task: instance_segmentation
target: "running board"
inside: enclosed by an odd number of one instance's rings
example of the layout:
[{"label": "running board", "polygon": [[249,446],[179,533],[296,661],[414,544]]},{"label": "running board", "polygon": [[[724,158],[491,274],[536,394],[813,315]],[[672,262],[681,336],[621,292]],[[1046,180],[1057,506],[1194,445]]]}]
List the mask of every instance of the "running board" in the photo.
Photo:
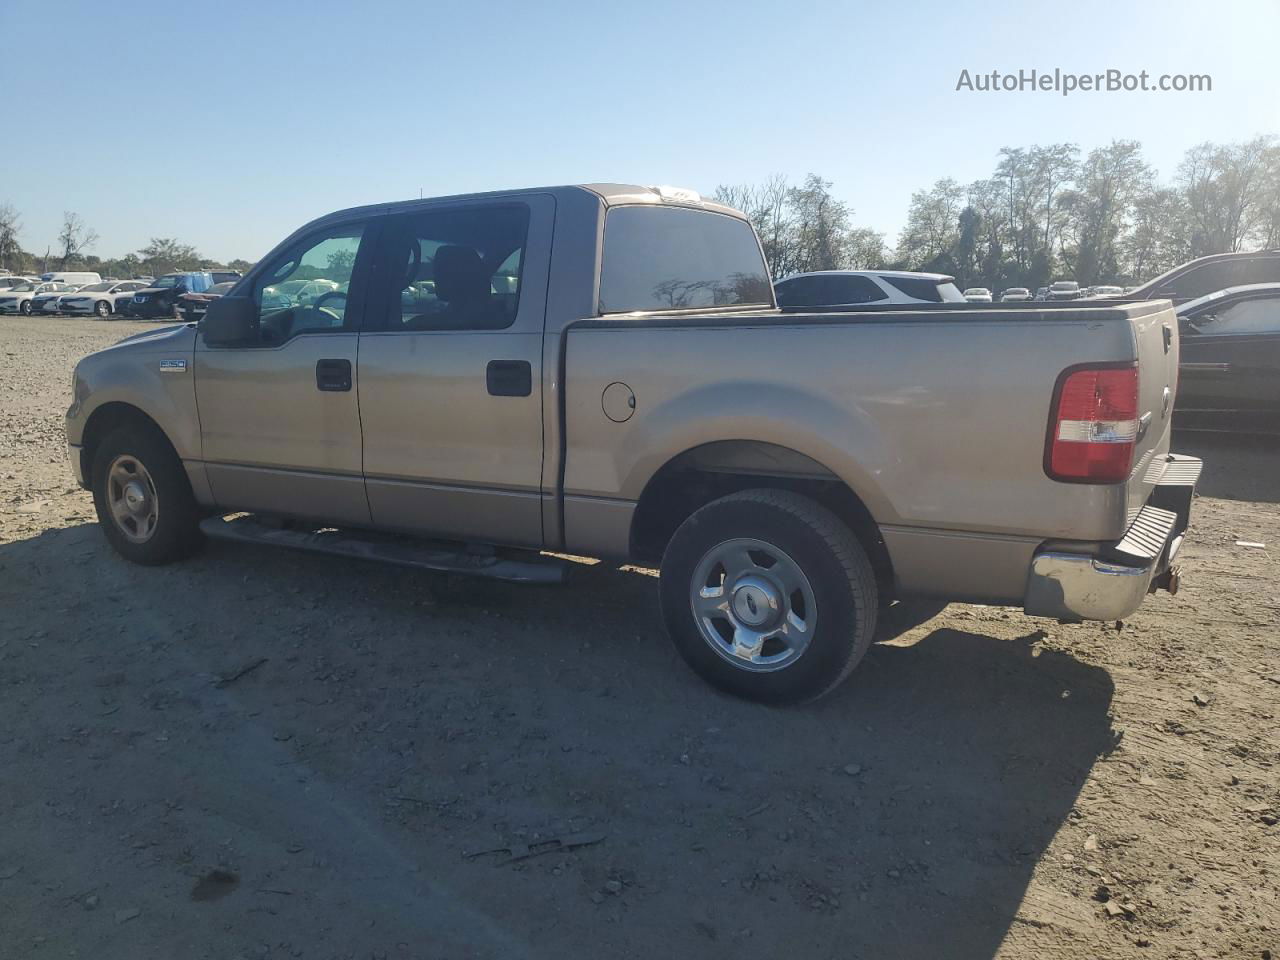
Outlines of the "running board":
[{"label": "running board", "polygon": [[248,515],[229,520],[219,516],[207,518],[200,523],[200,530],[209,538],[236,542],[262,544],[335,556],[376,561],[438,572],[468,575],[512,582],[539,584],[557,584],[565,581],[566,562],[548,558],[529,560],[514,559],[493,554],[473,554],[438,543],[383,537],[376,534],[328,528],[317,530],[293,529],[275,526]]}]

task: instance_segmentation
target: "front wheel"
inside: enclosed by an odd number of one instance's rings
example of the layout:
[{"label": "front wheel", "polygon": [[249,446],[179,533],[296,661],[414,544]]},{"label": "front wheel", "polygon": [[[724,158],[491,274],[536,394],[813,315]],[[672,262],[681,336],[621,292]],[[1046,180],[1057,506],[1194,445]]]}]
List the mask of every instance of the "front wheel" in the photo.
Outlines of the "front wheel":
[{"label": "front wheel", "polygon": [[112,313],[111,305],[106,301],[99,301],[95,304],[94,311],[97,316],[102,319],[106,319],[110,317]]},{"label": "front wheel", "polygon": [[32,312],[32,307],[31,302],[28,300],[22,303],[20,307],[20,312],[26,316],[30,316]]},{"label": "front wheel", "polygon": [[200,513],[181,462],[164,437],[154,429],[139,425],[129,425],[117,429],[104,438],[96,451],[92,467],[92,488],[96,512],[108,541],[126,560],[145,565],[160,565],[184,558],[198,549],[203,539],[199,530]]},{"label": "front wheel", "polygon": [[840,519],[812,499],[784,490],[756,489],[730,495],[704,506],[681,524],[664,553],[661,569],[661,599],[667,629],[680,654],[701,677],[722,690],[750,700],[779,704],[813,700],[832,690],[853,670],[867,650],[875,632],[879,594],[873,569],[858,539]]}]

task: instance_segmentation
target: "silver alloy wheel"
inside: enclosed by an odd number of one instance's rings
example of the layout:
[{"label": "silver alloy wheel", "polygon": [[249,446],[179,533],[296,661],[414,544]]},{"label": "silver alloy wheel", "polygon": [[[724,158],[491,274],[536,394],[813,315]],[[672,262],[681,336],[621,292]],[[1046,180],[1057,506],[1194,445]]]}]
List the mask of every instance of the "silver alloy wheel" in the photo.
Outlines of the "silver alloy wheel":
[{"label": "silver alloy wheel", "polygon": [[158,522],[159,502],[153,480],[144,465],[133,455],[122,454],[112,461],[107,472],[107,499],[112,518],[117,528],[126,538],[135,543],[145,543],[153,536]]},{"label": "silver alloy wheel", "polygon": [[810,582],[798,564],[779,547],[757,539],[741,538],[722,542],[708,550],[696,566],[689,590],[691,608],[700,633],[715,652],[738,668],[754,672],[770,672],[788,667],[807,650],[817,624],[817,605]]}]

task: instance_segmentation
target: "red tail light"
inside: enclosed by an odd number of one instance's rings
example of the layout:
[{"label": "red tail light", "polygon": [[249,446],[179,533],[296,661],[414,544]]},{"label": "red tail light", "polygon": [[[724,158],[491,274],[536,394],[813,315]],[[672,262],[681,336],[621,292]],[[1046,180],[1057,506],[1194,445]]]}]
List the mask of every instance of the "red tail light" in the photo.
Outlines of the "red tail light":
[{"label": "red tail light", "polygon": [[1126,480],[1130,471],[1139,428],[1138,401],[1138,372],[1136,366],[1122,367],[1089,367],[1070,370],[1060,378],[1051,419],[1046,455],[1046,471],[1053,480],[1089,483],[1116,483]]}]

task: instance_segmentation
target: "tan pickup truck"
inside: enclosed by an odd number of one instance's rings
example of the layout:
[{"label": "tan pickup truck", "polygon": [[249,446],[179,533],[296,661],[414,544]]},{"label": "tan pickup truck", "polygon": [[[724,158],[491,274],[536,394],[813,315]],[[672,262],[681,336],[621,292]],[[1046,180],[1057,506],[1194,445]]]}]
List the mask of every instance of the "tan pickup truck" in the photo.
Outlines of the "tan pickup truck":
[{"label": "tan pickup truck", "polygon": [[779,312],[758,240],[742,214],[679,189],[594,184],[405,202],[341,211],[306,225],[270,253],[196,324],[132,337],[79,362],[67,424],[71,460],[113,546],[130,561],[155,564],[182,558],[211,536],[538,583],[563,576],[558,552],[660,564],[663,617],[680,652],[707,681],[741,696],[778,703],[813,698],[833,688],[861,659],[885,610],[916,597],[1001,604],[1064,620],[1125,618],[1157,587],[1177,588],[1176,556],[1186,528],[1200,461],[1168,453],[1179,334],[1168,303],[963,304]]}]

